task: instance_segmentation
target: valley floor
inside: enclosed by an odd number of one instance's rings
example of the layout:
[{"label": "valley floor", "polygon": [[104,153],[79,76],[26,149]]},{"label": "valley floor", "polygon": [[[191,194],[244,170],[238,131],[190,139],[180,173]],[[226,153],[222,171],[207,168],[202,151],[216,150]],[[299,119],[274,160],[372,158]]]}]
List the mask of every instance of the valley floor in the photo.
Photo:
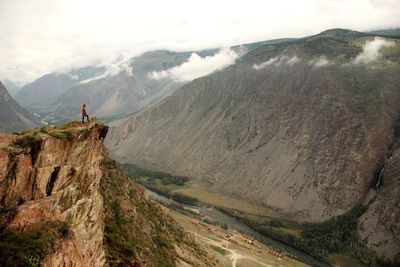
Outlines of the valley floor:
[{"label": "valley floor", "polygon": [[307,265],[271,247],[269,247],[248,236],[231,229],[224,229],[219,226],[211,225],[184,215],[176,211],[164,208],[165,212],[172,216],[185,230],[191,233],[195,236],[197,241],[204,245],[207,249],[215,258],[221,266],[244,267],[282,266],[299,267]]},{"label": "valley floor", "polygon": [[[170,174],[146,170],[130,164],[121,165],[127,174],[149,189],[169,199],[173,199],[178,206],[182,203],[194,206],[199,203],[204,206],[210,206],[214,208],[225,216],[211,214],[212,219],[222,225],[226,219],[224,216],[236,219],[242,224],[261,235],[290,246],[289,252],[293,249],[302,256],[298,257],[311,265],[314,260],[327,267],[333,264],[337,266],[386,266],[382,261],[358,239],[353,241],[351,237],[357,235],[357,220],[364,211],[364,207],[358,205],[343,215],[319,224],[301,224],[270,208],[229,195],[210,191],[210,185],[195,179],[191,180],[186,177],[174,176]],[[181,222],[185,229],[198,235],[200,240],[216,251],[222,263],[227,266],[296,266],[294,262],[274,261],[269,260],[261,253],[257,253],[247,246],[246,239],[243,246],[236,246],[225,237],[216,235],[215,231],[221,231],[221,226],[207,226],[206,230],[201,229],[202,224],[194,224],[183,219],[178,216],[177,220]],[[329,246],[332,242],[341,246],[333,248]],[[354,245],[351,248],[347,245],[349,242]],[[195,226],[201,227],[199,231]],[[209,236],[204,233],[213,234]]]}]

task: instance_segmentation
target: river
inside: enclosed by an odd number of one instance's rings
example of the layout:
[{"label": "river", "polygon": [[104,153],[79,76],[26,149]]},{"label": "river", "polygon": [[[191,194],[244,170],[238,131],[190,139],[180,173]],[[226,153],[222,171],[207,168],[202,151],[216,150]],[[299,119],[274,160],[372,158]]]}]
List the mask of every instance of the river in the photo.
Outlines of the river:
[{"label": "river", "polygon": [[261,241],[265,244],[279,249],[286,252],[301,261],[312,266],[325,267],[331,267],[332,265],[328,264],[313,256],[307,253],[282,242],[261,234],[255,231],[237,219],[222,212],[212,207],[207,206],[203,205],[197,206],[188,205],[160,195],[153,191],[147,189],[147,192],[150,198],[159,202],[169,204],[175,204],[180,205],[188,209],[195,210],[210,220],[225,224],[232,228],[252,236]]}]

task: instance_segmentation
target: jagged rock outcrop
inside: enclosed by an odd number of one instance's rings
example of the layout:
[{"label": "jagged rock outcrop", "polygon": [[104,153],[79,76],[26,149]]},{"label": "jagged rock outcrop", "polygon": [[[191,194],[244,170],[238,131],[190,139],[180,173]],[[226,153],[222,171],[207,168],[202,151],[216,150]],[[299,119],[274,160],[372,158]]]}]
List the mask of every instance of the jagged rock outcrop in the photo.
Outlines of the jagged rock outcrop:
[{"label": "jagged rock outcrop", "polygon": [[[41,259],[41,266],[130,266],[135,261],[146,261],[149,266],[157,266],[156,259],[161,259],[173,266],[178,263],[187,261],[198,262],[197,266],[213,266],[213,262],[207,259],[206,254],[196,253],[204,251],[196,244],[177,226],[156,205],[149,202],[144,190],[119,172],[113,162],[107,158],[102,144],[108,130],[107,126],[97,122],[86,124],[72,122],[58,128],[48,127],[25,132],[18,135],[0,135],[0,231],[7,229],[16,229],[21,232],[49,225],[61,225],[57,238]],[[187,252],[188,258],[176,252],[175,247]],[[35,261],[38,256],[27,255]]]},{"label": "jagged rock outcrop", "polygon": [[[102,142],[105,136],[99,133],[107,133],[107,126],[94,124],[89,127],[76,127],[73,134],[69,129],[62,130],[74,136],[66,138],[58,138],[41,131],[23,136],[7,136],[1,138],[0,163],[0,202],[3,209],[14,208],[16,214],[7,222],[7,226],[22,229],[33,227],[37,224],[53,221],[65,221],[69,216],[71,221],[71,237],[58,240],[53,250],[43,260],[43,266],[103,266],[105,262],[105,253],[103,247],[103,234],[104,224],[103,201],[99,190],[101,174],[100,166],[103,151]],[[11,145],[14,138],[21,140],[21,145]],[[24,144],[22,140],[27,139],[31,136],[30,143]]]}]

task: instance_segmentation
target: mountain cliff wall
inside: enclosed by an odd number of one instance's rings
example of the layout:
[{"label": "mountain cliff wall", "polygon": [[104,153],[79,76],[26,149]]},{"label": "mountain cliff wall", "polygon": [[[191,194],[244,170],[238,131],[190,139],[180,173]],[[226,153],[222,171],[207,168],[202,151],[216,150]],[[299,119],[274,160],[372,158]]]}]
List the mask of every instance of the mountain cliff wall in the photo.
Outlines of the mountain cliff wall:
[{"label": "mountain cliff wall", "polygon": [[[131,181],[118,170],[112,160],[108,158],[102,144],[108,130],[107,126],[97,122],[86,124],[72,122],[58,128],[47,127],[28,131],[18,134],[0,136],[0,234],[4,235],[5,231],[16,231],[20,235],[41,229],[46,229],[51,241],[46,250],[13,258],[14,262],[22,261],[26,266],[27,262],[40,261],[42,266],[133,266],[134,262],[146,261],[149,266],[172,266],[179,265],[187,261],[196,263],[196,266],[214,266],[213,262],[207,259],[207,255],[189,236],[161,211],[156,204],[149,202],[143,188]],[[7,241],[3,240],[0,244],[1,248],[6,248],[1,254],[2,259],[7,256]],[[11,251],[9,257],[17,257],[18,251]]]}]

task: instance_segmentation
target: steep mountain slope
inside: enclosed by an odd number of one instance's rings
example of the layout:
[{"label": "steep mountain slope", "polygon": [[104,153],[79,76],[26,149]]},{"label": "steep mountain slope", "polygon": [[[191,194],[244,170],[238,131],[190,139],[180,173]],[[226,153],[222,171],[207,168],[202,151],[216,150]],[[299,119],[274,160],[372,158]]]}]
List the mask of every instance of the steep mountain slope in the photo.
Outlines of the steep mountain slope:
[{"label": "steep mountain slope", "polygon": [[8,92],[9,92],[12,97],[14,97],[16,94],[21,88],[13,82],[9,80],[3,80],[2,82],[5,87],[6,87]]},{"label": "steep mountain slope", "polygon": [[71,87],[77,84],[81,81],[95,76],[104,71],[104,68],[90,67],[73,70],[67,73],[52,73],[45,75],[26,85],[17,93],[15,97],[18,103],[19,103],[30,111],[40,111],[48,109],[50,104]]},{"label": "steep mountain slope", "polygon": [[0,81],[0,131],[6,132],[13,131],[21,130],[25,128],[33,127],[39,125],[40,123],[34,116],[30,114],[16,102],[12,98],[11,96]]},{"label": "steep mountain slope", "polygon": [[131,162],[145,167],[185,175],[208,182],[211,188],[255,201],[278,209],[299,219],[319,221],[348,209],[363,199],[370,186],[374,173],[381,163],[394,139],[393,128],[399,112],[399,41],[392,41],[394,45],[383,49],[383,55],[379,60],[366,64],[352,63],[363,50],[363,45],[372,39],[364,34],[345,30],[331,30],[318,35],[284,44],[263,46],[249,53],[237,64],[223,71],[194,81],[160,103],[113,125],[107,144],[118,159]]},{"label": "steep mountain slope", "polygon": [[[187,262],[199,266],[215,266],[213,262],[207,258],[207,253],[169,217],[164,214],[156,204],[149,202],[143,189],[118,171],[114,162],[106,156],[102,143],[107,133],[108,127],[96,122],[86,125],[75,121],[58,128],[48,127],[25,132],[18,135],[0,135],[0,238],[0,260],[4,266],[39,266],[39,262],[44,266],[137,266],[133,264],[144,261],[150,266],[168,266],[183,265]],[[22,251],[13,246],[20,247]]]},{"label": "steep mountain slope", "polygon": [[400,214],[399,210],[400,204],[400,156],[399,137],[397,134],[397,139],[394,146],[388,156],[387,161],[383,170],[382,180],[383,186],[381,186],[377,193],[372,195],[374,198],[371,203],[369,208],[361,219],[359,227],[361,239],[365,240],[370,247],[379,252],[379,254],[389,259],[393,259],[396,264],[400,266]]},{"label": "steep mountain slope", "polygon": [[399,37],[400,35],[400,28],[395,28],[391,29],[384,29],[380,30],[372,31],[369,33],[382,35],[389,36],[395,36]]},{"label": "steep mountain slope", "polygon": [[250,200],[274,208],[297,220],[306,221],[322,221],[345,211],[377,194],[365,216],[364,228],[360,228],[363,237],[370,237],[367,243],[382,256],[387,256],[393,260],[400,246],[398,236],[398,189],[396,171],[388,170],[386,183],[381,184],[378,192],[373,191],[389,151],[395,140],[395,131],[398,127],[400,108],[400,43],[398,39],[375,39],[372,35],[351,31],[335,29],[310,37],[276,45],[263,46],[247,54],[236,64],[220,72],[195,80],[154,106],[113,124],[107,143],[113,154],[118,160],[133,163],[146,168],[192,177],[195,182],[207,183],[210,189]]}]

